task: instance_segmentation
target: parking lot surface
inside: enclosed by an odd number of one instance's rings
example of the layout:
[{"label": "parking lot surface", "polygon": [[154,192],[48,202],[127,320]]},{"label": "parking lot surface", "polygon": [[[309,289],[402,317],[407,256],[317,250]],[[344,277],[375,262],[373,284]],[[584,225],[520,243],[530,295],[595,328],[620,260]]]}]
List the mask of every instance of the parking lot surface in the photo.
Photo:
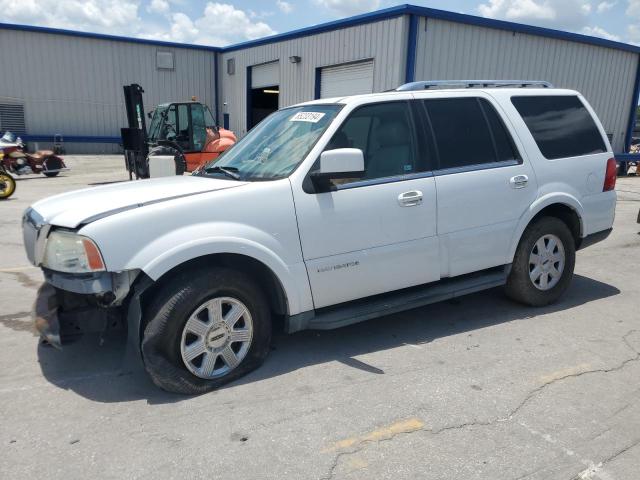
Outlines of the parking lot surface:
[{"label": "parking lot surface", "polygon": [[121,156],[67,156],[71,171],[54,178],[31,176],[18,179],[15,197],[0,204],[0,478],[49,478],[366,479],[573,479],[634,480],[640,478],[640,227],[635,221],[640,205],[640,177],[618,179],[618,202],[614,231],[607,240],[578,253],[574,281],[560,303],[539,310],[512,303],[497,289],[328,332],[306,332],[275,336],[271,353],[262,368],[216,392],[192,398],[160,392],[132,360],[122,334],[111,333],[101,347],[97,337],[88,335],[60,352],[40,344],[32,327],[29,311],[42,277],[38,269],[30,267],[23,250],[20,230],[21,214],[32,202],[52,194],[127,179]]}]

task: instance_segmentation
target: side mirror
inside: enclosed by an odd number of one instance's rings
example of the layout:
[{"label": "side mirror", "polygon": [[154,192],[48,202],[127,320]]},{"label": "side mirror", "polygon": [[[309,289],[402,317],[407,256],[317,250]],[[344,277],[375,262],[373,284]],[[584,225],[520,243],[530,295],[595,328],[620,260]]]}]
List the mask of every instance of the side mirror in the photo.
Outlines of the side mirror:
[{"label": "side mirror", "polygon": [[362,177],[365,170],[364,165],[364,156],[362,150],[353,148],[341,148],[322,152],[320,156],[320,169],[311,174],[311,178],[318,192],[322,192],[331,190],[330,180],[342,178],[357,178]]}]

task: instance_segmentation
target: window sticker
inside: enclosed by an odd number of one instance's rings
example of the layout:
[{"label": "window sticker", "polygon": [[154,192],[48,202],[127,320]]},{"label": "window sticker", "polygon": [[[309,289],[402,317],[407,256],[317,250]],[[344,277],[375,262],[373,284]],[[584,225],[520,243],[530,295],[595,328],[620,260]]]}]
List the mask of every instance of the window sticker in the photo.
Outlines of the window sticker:
[{"label": "window sticker", "polygon": [[305,122],[316,123],[322,119],[325,115],[325,113],[317,112],[297,112],[289,121]]}]

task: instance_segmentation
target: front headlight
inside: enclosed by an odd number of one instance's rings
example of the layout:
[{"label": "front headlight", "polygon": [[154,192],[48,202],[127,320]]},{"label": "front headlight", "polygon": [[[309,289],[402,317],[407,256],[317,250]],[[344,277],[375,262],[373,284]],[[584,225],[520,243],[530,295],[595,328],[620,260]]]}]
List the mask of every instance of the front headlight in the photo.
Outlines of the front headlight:
[{"label": "front headlight", "polygon": [[101,271],[105,270],[104,262],[98,248],[93,241],[86,237],[71,232],[59,231],[53,231],[47,238],[44,258],[42,264],[45,267],[55,271],[71,273],[87,273]]}]

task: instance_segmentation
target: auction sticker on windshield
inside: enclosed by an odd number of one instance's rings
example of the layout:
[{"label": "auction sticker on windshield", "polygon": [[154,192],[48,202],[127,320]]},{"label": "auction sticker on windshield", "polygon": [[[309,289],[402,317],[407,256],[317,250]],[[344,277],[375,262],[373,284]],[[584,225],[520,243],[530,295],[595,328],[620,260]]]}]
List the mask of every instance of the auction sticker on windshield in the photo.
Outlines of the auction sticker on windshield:
[{"label": "auction sticker on windshield", "polygon": [[326,113],[316,112],[297,112],[289,121],[309,122],[316,123],[324,117]]}]

